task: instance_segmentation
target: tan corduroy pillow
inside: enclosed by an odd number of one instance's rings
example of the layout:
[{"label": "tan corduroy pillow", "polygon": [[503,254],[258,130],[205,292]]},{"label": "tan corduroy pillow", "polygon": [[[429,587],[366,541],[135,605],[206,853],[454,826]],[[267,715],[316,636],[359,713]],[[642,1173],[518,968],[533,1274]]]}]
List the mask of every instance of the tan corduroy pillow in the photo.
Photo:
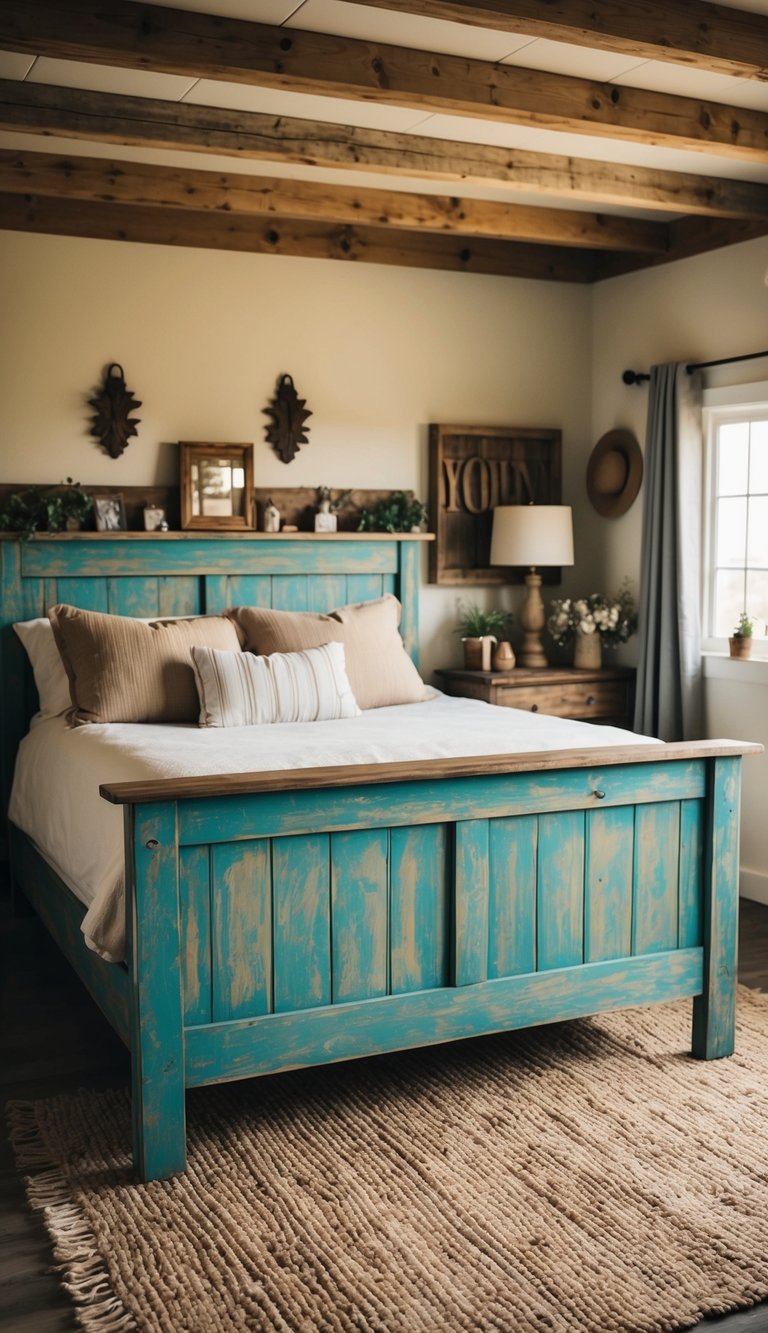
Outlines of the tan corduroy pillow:
[{"label": "tan corduroy pillow", "polygon": [[68,677],[76,722],[197,722],[199,709],[191,652],[192,645],[235,651],[241,650],[238,632],[231,619],[221,616],[199,617],[151,622],[79,609],[68,605],[57,605],[48,612],[56,640]]},{"label": "tan corduroy pillow", "polygon": [[395,596],[387,595],[377,600],[346,606],[326,614],[290,612],[253,607],[238,607],[231,612],[244,634],[246,649],[260,655],[303,651],[331,641],[344,643],[347,676],[360,709],[367,709],[420,701],[431,696],[406,650],[399,632],[401,607]]}]

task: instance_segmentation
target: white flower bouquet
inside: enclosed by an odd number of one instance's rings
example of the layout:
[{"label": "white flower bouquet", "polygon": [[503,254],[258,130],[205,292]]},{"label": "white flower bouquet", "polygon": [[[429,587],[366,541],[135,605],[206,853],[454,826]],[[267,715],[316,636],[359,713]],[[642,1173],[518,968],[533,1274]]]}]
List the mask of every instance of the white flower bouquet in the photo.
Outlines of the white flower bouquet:
[{"label": "white flower bouquet", "polygon": [[585,598],[555,600],[551,604],[547,627],[555,642],[562,646],[570,642],[578,632],[587,635],[598,633],[604,646],[615,647],[626,642],[637,629],[637,612],[633,597],[626,582],[612,599],[603,594],[594,593]]}]

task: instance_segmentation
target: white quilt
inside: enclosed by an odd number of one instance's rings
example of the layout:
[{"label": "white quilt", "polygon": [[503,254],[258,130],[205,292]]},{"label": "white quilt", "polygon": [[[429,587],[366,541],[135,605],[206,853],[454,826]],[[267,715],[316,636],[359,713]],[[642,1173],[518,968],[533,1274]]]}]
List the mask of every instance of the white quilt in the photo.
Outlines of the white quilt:
[{"label": "white quilt", "polygon": [[175,725],[99,724],[70,728],[62,717],[39,721],[22,742],[17,762],[9,812],[13,822],[29,835],[48,862],[88,909],[82,927],[88,945],[106,959],[120,961],[124,942],[122,809],[103,800],[98,794],[99,783],[158,778],[276,770],[569,749],[658,742],[619,729],[554,718],[438,694],[427,702],[366,711],[356,718],[323,722],[282,724],[225,729]]}]

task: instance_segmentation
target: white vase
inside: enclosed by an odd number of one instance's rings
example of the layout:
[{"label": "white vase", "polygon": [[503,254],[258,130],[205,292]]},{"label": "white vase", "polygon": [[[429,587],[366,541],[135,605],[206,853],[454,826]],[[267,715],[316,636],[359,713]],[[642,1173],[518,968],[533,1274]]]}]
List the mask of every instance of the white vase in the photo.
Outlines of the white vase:
[{"label": "white vase", "polygon": [[601,640],[599,632],[585,633],[577,630],[575,636],[573,666],[578,669],[599,669],[601,665]]}]

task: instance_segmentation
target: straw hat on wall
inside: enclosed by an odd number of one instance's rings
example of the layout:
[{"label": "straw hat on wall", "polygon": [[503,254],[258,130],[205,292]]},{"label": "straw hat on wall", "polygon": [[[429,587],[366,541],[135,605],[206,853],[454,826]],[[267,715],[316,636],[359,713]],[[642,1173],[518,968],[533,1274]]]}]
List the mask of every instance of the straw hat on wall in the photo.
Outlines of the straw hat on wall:
[{"label": "straw hat on wall", "polygon": [[615,518],[625,514],[637,497],[643,477],[643,459],[639,444],[634,435],[627,429],[615,429],[604,434],[594,447],[588,463],[586,478],[587,494],[594,508],[603,516]]}]

